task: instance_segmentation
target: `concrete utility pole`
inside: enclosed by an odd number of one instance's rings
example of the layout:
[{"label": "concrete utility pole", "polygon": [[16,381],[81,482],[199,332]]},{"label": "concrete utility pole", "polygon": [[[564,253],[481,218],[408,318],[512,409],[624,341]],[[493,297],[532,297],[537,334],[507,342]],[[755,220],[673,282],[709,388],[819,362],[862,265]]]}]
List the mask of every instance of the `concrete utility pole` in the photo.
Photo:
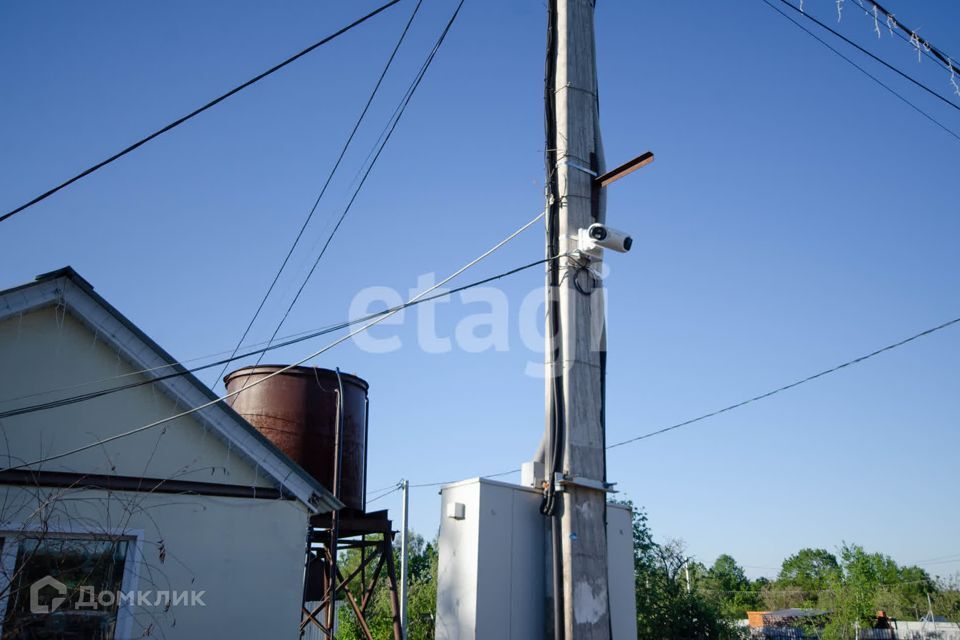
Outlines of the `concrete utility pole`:
[{"label": "concrete utility pole", "polygon": [[[545,511],[554,514],[554,554],[552,567],[562,586],[554,595],[554,637],[559,640],[610,640],[606,530],[606,473],[604,419],[605,326],[603,292],[595,275],[601,269],[600,259],[594,258],[587,269],[572,257],[563,257],[548,280],[548,305],[555,317],[548,324],[548,335],[560,331],[547,353],[547,394],[548,434],[553,427],[554,435],[547,439],[545,459],[549,495],[556,495],[555,506]],[[545,100],[547,112],[548,248],[563,255],[576,251],[578,230],[605,219],[603,191],[594,179],[603,172],[603,155],[599,132],[597,86],[594,34],[594,0],[550,0],[550,23]]]},{"label": "concrete utility pole", "polygon": [[408,628],[408,619],[407,615],[408,601],[408,518],[409,496],[409,480],[403,479],[401,485],[403,498],[402,507],[401,553],[400,590],[400,621],[402,632],[402,638],[406,640]]}]

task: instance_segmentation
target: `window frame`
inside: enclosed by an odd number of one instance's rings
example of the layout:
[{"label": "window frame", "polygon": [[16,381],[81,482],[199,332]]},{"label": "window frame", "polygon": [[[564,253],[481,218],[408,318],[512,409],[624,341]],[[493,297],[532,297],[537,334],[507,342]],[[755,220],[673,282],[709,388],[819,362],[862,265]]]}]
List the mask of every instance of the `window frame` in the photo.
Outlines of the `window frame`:
[{"label": "window frame", "polygon": [[[38,533],[48,538],[103,540],[127,539],[130,543],[128,552],[125,558],[120,590],[125,593],[137,590],[139,582],[144,534],[142,529],[89,527],[83,526],[40,526],[33,523],[0,523],[0,539],[2,543],[0,550],[0,590],[5,591],[0,597],[0,635],[2,635],[5,617],[10,594],[8,590],[9,582],[16,569],[16,560],[23,538],[36,538]],[[134,601],[118,602],[114,640],[125,640],[130,637],[133,621],[133,612]]]}]

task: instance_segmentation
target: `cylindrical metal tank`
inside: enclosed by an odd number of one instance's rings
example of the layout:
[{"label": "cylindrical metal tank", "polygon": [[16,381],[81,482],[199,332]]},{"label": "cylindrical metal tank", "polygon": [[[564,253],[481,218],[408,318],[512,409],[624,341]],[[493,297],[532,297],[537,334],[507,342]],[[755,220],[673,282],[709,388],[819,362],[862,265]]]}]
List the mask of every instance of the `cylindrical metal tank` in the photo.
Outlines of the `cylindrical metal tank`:
[{"label": "cylindrical metal tank", "polygon": [[[332,492],[337,427],[339,386],[336,372],[321,368],[295,367],[255,385],[249,386],[284,367],[276,364],[244,368],[229,374],[223,379],[229,393],[244,389],[230,401],[233,409]],[[340,372],[343,389],[343,421],[340,499],[347,507],[361,511],[365,509],[367,415],[368,384],[362,378]]]}]

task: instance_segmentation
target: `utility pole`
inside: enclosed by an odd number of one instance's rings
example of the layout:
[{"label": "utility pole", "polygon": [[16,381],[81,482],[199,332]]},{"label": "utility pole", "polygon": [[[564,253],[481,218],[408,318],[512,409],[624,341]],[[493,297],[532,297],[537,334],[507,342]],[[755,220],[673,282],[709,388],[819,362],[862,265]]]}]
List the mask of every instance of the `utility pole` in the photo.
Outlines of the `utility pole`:
[{"label": "utility pole", "polygon": [[407,614],[408,606],[408,518],[409,496],[409,480],[403,479],[401,485],[403,498],[402,509],[401,553],[400,590],[400,621],[403,640],[407,640],[408,622]]},{"label": "utility pole", "polygon": [[928,612],[927,616],[932,623],[933,627],[934,637],[938,637],[938,633],[937,624],[934,612],[932,606],[932,601],[929,592],[926,595],[928,602]]},{"label": "utility pole", "polygon": [[548,227],[548,257],[563,255],[551,264],[547,276],[548,340],[546,381],[547,399],[547,438],[542,449],[547,484],[542,512],[552,517],[551,573],[555,584],[553,599],[553,635],[556,640],[610,640],[606,529],[606,474],[604,410],[605,328],[603,291],[598,279],[601,264],[598,256],[588,263],[568,255],[577,251],[577,231],[605,221],[604,198],[596,179],[603,171],[603,155],[599,132],[596,66],[594,43],[594,0],[549,0],[549,24],[545,96]]}]

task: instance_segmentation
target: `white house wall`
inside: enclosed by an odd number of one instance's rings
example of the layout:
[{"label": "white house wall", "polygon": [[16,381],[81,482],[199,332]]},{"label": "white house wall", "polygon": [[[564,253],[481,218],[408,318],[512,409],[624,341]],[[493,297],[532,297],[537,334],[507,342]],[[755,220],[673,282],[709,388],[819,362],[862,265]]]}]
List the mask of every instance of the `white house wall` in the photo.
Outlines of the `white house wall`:
[{"label": "white house wall", "polygon": [[0,537],[3,531],[27,532],[42,525],[51,531],[119,534],[125,532],[140,538],[142,553],[134,567],[137,578],[123,588],[141,592],[147,601],[155,602],[158,590],[205,592],[199,596],[205,606],[180,604],[166,608],[163,598],[154,606],[136,605],[122,615],[117,640],[144,637],[145,630],[152,625],[151,637],[188,640],[203,638],[229,638],[233,640],[298,639],[307,519],[305,507],[297,501],[248,499],[84,490],[58,490],[0,487]]},{"label": "white house wall", "polygon": [[[43,470],[171,479],[263,487],[277,486],[264,473],[192,417],[185,417],[146,431],[41,465]],[[91,330],[68,313],[62,315],[55,307],[48,307],[8,318],[0,323],[0,400],[128,373],[135,370]],[[154,385],[147,385],[84,402],[8,418],[0,422],[0,468],[42,459],[181,412],[188,407],[178,405]],[[139,374],[53,395],[0,403],[1,410],[144,379]]]}]

